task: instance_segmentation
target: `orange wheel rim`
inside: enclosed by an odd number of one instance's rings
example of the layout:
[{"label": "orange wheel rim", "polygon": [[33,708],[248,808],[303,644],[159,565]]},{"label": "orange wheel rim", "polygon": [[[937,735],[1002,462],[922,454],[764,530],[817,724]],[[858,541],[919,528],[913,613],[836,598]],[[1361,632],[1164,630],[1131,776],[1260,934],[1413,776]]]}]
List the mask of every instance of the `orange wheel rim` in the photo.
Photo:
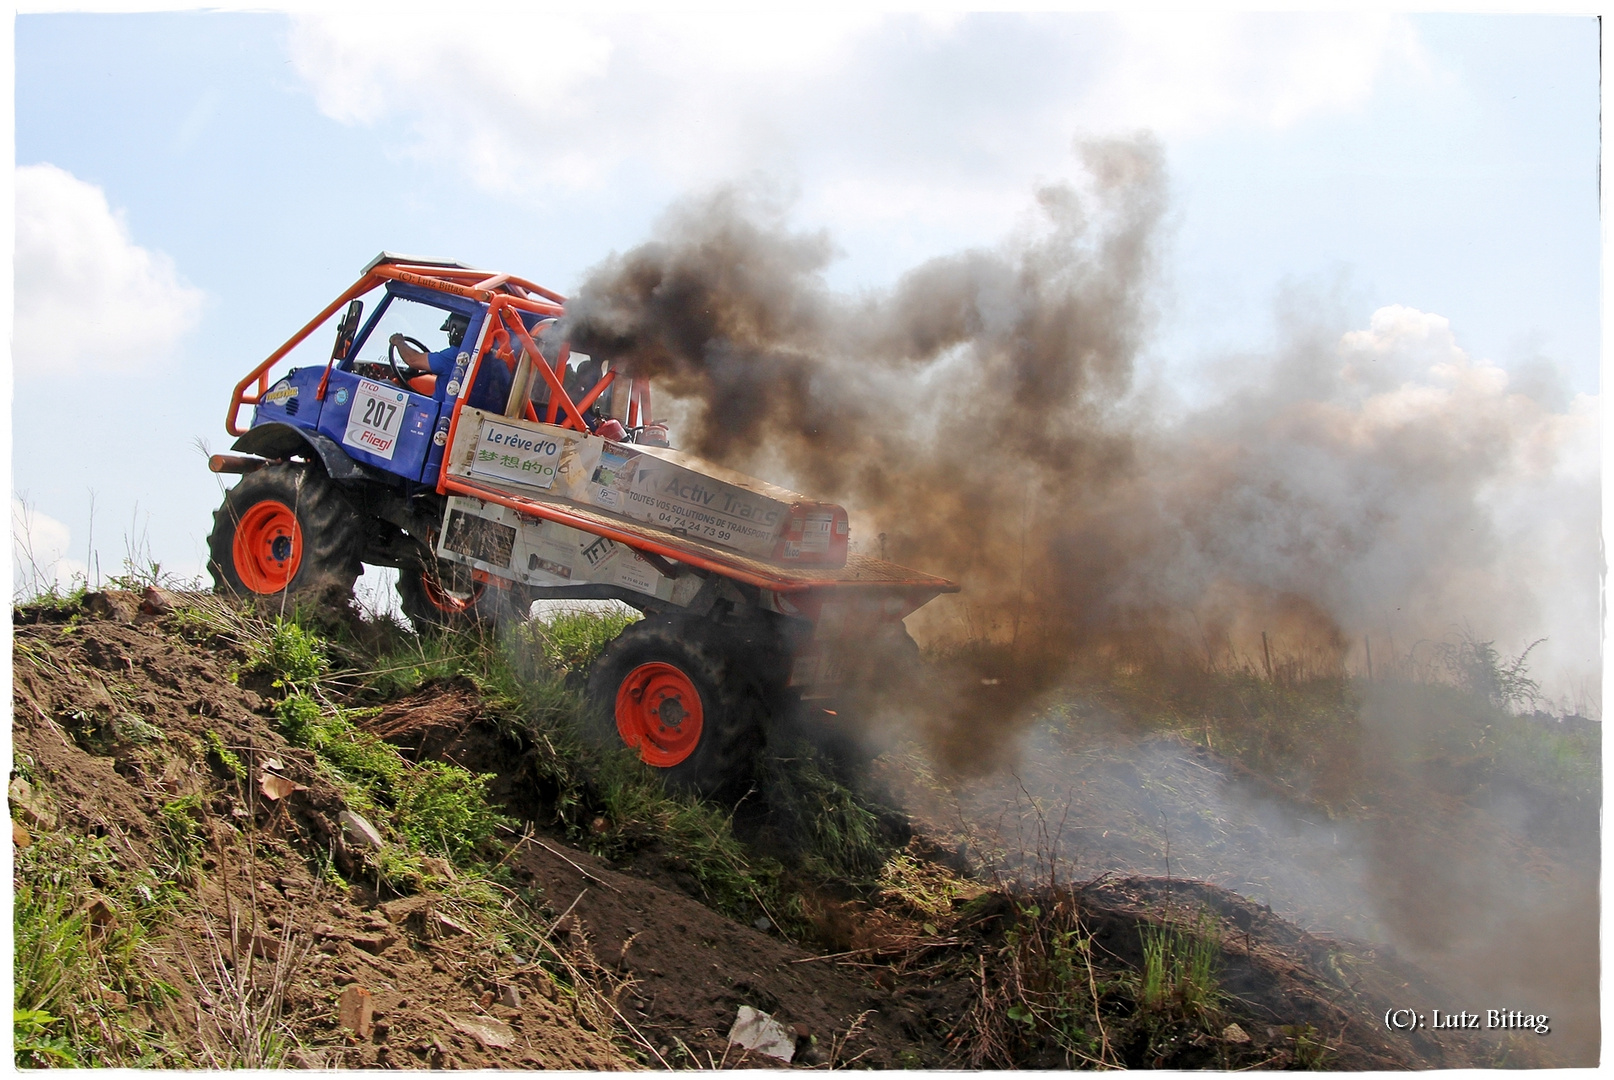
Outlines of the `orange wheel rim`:
[{"label": "orange wheel rim", "polygon": [[618,731],[626,746],[638,749],[642,760],[653,767],[667,768],[681,763],[691,755],[700,741],[703,723],[703,711],[699,693],[687,674],[670,664],[653,661],[633,669],[623,680],[617,693],[615,712]]},{"label": "orange wheel rim", "polygon": [[300,567],[303,545],[300,527],[294,512],[282,502],[267,500],[255,505],[242,517],[236,529],[232,547],[232,554],[237,574],[245,586],[256,594],[271,594],[282,591],[296,575]]},{"label": "orange wheel rim", "polygon": [[450,614],[463,614],[473,608],[486,586],[484,582],[475,582],[470,592],[463,595],[448,590],[436,576],[426,571],[421,571],[421,580],[426,601],[439,611]]}]

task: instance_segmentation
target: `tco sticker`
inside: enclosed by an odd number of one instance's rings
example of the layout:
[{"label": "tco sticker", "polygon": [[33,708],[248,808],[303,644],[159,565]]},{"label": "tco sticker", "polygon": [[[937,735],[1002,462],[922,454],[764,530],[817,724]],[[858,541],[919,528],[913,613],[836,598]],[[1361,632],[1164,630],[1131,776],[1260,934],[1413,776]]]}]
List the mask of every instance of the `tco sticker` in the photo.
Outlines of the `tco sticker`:
[{"label": "tco sticker", "polygon": [[387,460],[392,461],[402,426],[408,395],[401,390],[361,379],[342,442]]},{"label": "tco sticker", "polygon": [[342,405],[346,403],[350,394],[346,388],[339,388],[334,396],[334,400],[337,405]]},{"label": "tco sticker", "polygon": [[461,384],[456,379],[447,384],[446,392],[448,397],[456,397],[459,393]]},{"label": "tco sticker", "polygon": [[442,446],[446,445],[447,439],[447,432],[441,430],[434,433],[433,438],[433,443],[438,446]]}]

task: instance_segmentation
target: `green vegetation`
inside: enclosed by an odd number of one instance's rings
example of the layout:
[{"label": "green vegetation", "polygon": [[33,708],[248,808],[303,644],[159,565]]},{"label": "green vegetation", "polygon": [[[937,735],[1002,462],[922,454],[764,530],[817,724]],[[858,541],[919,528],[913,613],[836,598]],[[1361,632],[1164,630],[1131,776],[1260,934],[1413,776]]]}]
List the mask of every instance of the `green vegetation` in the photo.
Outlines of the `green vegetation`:
[{"label": "green vegetation", "polygon": [[[1168,1060],[1184,1067],[1228,1067],[1231,1062],[1219,1037],[1227,1019],[1222,1007],[1226,998],[1220,987],[1221,937],[1218,923],[1207,910],[1186,924],[1170,911],[1161,919],[1137,920],[1139,959],[1132,964],[1095,942],[1096,934],[1073,888],[1051,883],[1032,891],[1001,887],[966,905],[963,922],[997,911],[1003,926],[1001,949],[979,968],[979,1001],[956,1027],[958,1058],[973,1067],[1157,1067]],[[1114,912],[1095,916],[1109,922],[1109,933],[1117,929]]]},{"label": "green vegetation", "polygon": [[628,625],[640,617],[635,613],[627,610],[602,614],[586,611],[560,613],[546,623],[531,624],[530,631],[544,662],[552,672],[561,676],[585,672],[604,647]]},{"label": "green vegetation", "polygon": [[1107,1065],[1116,1063],[1100,1009],[1100,999],[1115,988],[1108,983],[1101,989],[1094,965],[1092,939],[1081,920],[1075,899],[1067,890],[1057,889],[1047,894],[1048,908],[1025,900],[1015,903],[1013,920],[1004,933],[1004,1015],[1010,1023],[1004,1037],[1011,1062],[1021,1062],[1033,1045],[1046,1041],[1058,1048],[1068,1064]]},{"label": "green vegetation", "polygon": [[168,802],[162,807],[162,822],[166,835],[165,846],[173,861],[171,865],[173,881],[189,883],[195,881],[201,854],[203,835],[200,823],[202,804],[200,792],[193,792]]},{"label": "green vegetation", "polygon": [[204,733],[203,740],[205,752],[208,758],[215,762],[237,781],[244,781],[247,776],[247,770],[236,754],[226,747],[221,738],[215,731],[209,730]]},{"label": "green vegetation", "polygon": [[185,1064],[150,1027],[145,1011],[160,1008],[177,996],[172,986],[152,977],[143,960],[151,930],[168,916],[175,896],[171,884],[148,869],[136,873],[123,868],[106,839],[62,834],[43,838],[14,854],[14,1056],[18,1067],[177,1067]]},{"label": "green vegetation", "polygon": [[274,686],[296,693],[312,687],[329,668],[324,645],[317,634],[293,619],[277,616],[268,635],[259,645],[253,667],[271,672],[274,676]]},{"label": "green vegetation", "polygon": [[798,856],[801,873],[810,878],[828,879],[872,885],[893,853],[891,839],[883,832],[876,808],[868,798],[833,778],[816,751],[804,742],[798,742],[781,753],[766,753],[761,763],[761,787],[768,809],[771,828],[787,840]]},{"label": "green vegetation", "polygon": [[1208,912],[1201,912],[1193,927],[1185,927],[1168,920],[1140,928],[1144,965],[1140,976],[1139,999],[1144,1008],[1152,1010],[1179,1008],[1189,1017],[1209,1015],[1215,1011],[1219,995],[1216,980],[1220,951],[1220,937],[1214,920]]},{"label": "green vegetation", "polygon": [[390,870],[412,872],[409,855],[441,854],[464,866],[476,862],[479,847],[509,820],[489,805],[485,788],[491,776],[474,774],[454,764],[438,761],[410,762],[384,741],[354,726],[352,711],[339,707],[325,707],[299,690],[276,704],[276,715],[289,742],[314,750],[330,778],[337,784],[349,806],[395,836],[403,844],[405,860],[391,862]]},{"label": "green vegetation", "polygon": [[921,861],[906,852],[896,852],[880,868],[875,896],[879,902],[904,909],[925,920],[922,927],[932,927],[951,918],[956,905],[980,895],[986,887],[968,882],[945,868]]},{"label": "green vegetation", "polygon": [[355,726],[368,707],[338,703],[388,701],[435,684],[465,683],[477,691],[480,709],[522,753],[522,767],[540,806],[571,838],[598,855],[617,859],[643,849],[658,850],[669,867],[689,873],[713,908],[749,921],[762,914],[785,926],[797,919],[796,906],[781,898],[779,865],[751,854],[735,836],[732,818],[712,805],[670,792],[630,752],[600,753],[585,749],[578,736],[583,699],[573,680],[629,620],[625,615],[576,613],[512,628],[502,639],[472,633],[411,634],[389,624],[323,629],[296,613],[275,622],[269,640],[257,648],[255,670],[286,694],[276,705],[277,720],[289,741],[313,750],[350,805],[395,842],[376,859],[382,879],[395,889],[408,890],[420,882],[419,855],[442,854],[474,873],[480,864],[479,851],[498,829],[513,822],[487,802],[486,778],[441,761],[409,762],[389,744]]}]

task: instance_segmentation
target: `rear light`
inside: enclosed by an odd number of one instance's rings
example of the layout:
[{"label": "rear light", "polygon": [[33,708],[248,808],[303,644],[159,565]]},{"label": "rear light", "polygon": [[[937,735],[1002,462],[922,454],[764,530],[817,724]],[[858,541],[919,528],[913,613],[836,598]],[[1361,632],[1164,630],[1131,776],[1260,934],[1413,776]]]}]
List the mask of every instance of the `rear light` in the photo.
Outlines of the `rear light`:
[{"label": "rear light", "polygon": [[847,557],[849,534],[849,519],[846,511],[834,503],[798,502],[791,505],[789,517],[776,545],[773,556],[775,560],[803,565],[843,566]]}]

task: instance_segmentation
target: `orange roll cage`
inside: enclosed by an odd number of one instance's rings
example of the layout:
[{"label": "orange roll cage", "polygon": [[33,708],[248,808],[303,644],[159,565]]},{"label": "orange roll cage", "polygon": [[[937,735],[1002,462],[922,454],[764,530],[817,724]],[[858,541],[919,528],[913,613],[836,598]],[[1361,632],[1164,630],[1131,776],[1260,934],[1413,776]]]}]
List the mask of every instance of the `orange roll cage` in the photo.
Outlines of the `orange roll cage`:
[{"label": "orange roll cage", "polygon": [[[587,432],[583,415],[616,380],[616,371],[608,372],[581,401],[574,402],[564,388],[562,377],[571,350],[563,343],[553,367],[544,359],[517,312],[525,311],[556,318],[564,313],[565,296],[512,275],[454,266],[385,262],[372,268],[234,386],[225,428],[234,437],[247,433],[239,419],[242,407],[259,405],[269,388],[272,368],[347,303],[390,280],[473,299],[487,305],[486,324],[489,329],[466,377],[469,386],[480,363],[491,353],[514,371],[515,360],[507,345],[513,336],[533,359],[533,369],[542,376],[550,391],[547,422]],[[648,416],[648,388],[636,379],[630,389],[629,427]],[[529,402],[526,409],[527,420],[539,421]],[[460,401],[453,402],[454,418],[457,422]],[[319,395],[322,399],[326,383],[322,379]],[[334,356],[326,368],[337,362]]]},{"label": "orange roll cage", "polygon": [[[463,385],[471,386],[482,362],[503,362],[514,375],[517,363],[509,343],[518,342],[549,389],[546,422],[588,433],[583,414],[616,382],[617,371],[607,372],[580,401],[573,401],[562,382],[570,350],[563,341],[552,366],[544,357],[519,315],[525,311],[555,318],[563,315],[566,297],[513,275],[383,255],[349,288],[234,386],[225,428],[234,437],[247,433],[237,420],[242,406],[257,406],[268,391],[272,367],[349,302],[390,280],[469,298],[486,305],[482,335]],[[869,561],[857,555],[842,569],[785,568],[681,537],[675,546],[649,527],[584,508],[514,495],[448,474],[446,452],[434,487],[440,495],[459,494],[497,503],[527,516],[551,520],[620,542],[635,550],[782,593],[876,585],[904,587],[932,593],[957,591],[957,584],[897,566],[903,572],[892,577],[863,567]],[[637,428],[651,423],[649,383],[643,379],[629,380],[626,427]],[[463,390],[454,400],[446,445],[451,448],[467,394]],[[540,422],[528,392],[524,419]],[[331,357],[317,394],[322,400],[329,372],[338,358]]]}]

